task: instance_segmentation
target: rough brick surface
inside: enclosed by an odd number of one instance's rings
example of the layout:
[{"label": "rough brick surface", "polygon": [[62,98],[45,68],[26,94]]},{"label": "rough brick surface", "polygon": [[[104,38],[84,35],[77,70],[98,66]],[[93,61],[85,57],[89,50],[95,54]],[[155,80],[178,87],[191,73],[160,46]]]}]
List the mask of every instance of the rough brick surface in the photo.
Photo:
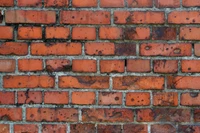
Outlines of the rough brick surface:
[{"label": "rough brick surface", "polygon": [[199,124],[200,120],[200,83],[200,41],[200,0],[0,0],[0,133],[200,133],[200,128]]}]

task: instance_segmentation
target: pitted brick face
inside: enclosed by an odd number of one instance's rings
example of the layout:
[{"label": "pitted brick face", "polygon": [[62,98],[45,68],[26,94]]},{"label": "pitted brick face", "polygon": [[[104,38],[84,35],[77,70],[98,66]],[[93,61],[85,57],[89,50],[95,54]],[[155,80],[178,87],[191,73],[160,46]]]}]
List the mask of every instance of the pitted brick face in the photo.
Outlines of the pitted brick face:
[{"label": "pitted brick face", "polygon": [[200,133],[200,101],[200,73],[200,8],[200,0],[0,0],[0,122],[0,133],[122,133]]}]

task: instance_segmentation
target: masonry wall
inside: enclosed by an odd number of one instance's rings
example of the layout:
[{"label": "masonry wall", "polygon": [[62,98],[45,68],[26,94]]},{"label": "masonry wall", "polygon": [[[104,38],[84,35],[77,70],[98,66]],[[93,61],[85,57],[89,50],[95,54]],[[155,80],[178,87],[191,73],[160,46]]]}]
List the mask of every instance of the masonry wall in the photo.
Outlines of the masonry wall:
[{"label": "masonry wall", "polygon": [[200,88],[200,62],[199,58],[200,54],[200,0],[0,0],[0,81],[0,133],[200,133],[200,96],[199,92]]}]

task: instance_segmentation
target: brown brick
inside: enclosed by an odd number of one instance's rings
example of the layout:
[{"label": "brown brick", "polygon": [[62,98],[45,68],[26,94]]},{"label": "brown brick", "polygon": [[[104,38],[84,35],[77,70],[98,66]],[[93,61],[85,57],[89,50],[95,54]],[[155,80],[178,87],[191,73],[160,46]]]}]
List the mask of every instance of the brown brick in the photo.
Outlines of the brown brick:
[{"label": "brown brick", "polygon": [[176,40],[177,32],[176,28],[168,27],[153,27],[152,39],[155,40]]},{"label": "brown brick", "polygon": [[55,124],[57,125],[53,124],[44,124],[46,125],[42,125],[42,133],[66,133],[67,129],[66,125],[62,124]]},{"label": "brown brick", "polygon": [[134,133],[132,132],[137,133],[148,133],[147,125],[137,124],[127,124],[123,126],[124,130],[124,132],[122,133]]},{"label": "brown brick", "polygon": [[140,8],[151,7],[153,6],[153,0],[127,0],[128,7],[136,8]]},{"label": "brown brick", "polygon": [[15,64],[16,66],[15,60],[9,59],[0,59],[0,72],[14,72],[15,70]]},{"label": "brown brick", "polygon": [[153,93],[153,105],[156,106],[177,106],[178,104],[178,93],[174,92],[157,92]]},{"label": "brown brick", "polygon": [[176,60],[154,60],[153,62],[154,68],[154,72],[159,73],[177,73],[178,69],[178,61]]},{"label": "brown brick", "polygon": [[154,133],[162,133],[164,131],[167,133],[176,133],[176,127],[174,125],[168,124],[153,124],[155,125],[151,125],[151,132]]},{"label": "brown brick", "polygon": [[95,133],[96,132],[96,128],[94,124],[71,124],[70,127],[70,133]]}]

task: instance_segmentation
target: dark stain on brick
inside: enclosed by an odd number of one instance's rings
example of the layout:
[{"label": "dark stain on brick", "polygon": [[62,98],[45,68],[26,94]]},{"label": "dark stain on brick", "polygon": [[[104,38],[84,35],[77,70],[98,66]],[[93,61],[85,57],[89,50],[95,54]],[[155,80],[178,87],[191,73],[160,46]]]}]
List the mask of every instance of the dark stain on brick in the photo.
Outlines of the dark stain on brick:
[{"label": "dark stain on brick", "polygon": [[192,92],[194,93],[190,93],[190,96],[194,98],[197,97],[198,97],[199,93],[198,93]]},{"label": "dark stain on brick", "polygon": [[115,47],[115,54],[119,56],[125,56],[132,55],[136,55],[136,45],[134,44],[116,44]]},{"label": "dark stain on brick", "polygon": [[79,83],[89,85],[91,85],[93,84],[97,81],[91,77],[76,77]]},{"label": "dark stain on brick", "polygon": [[125,28],[124,31],[124,35],[123,39],[129,40],[133,40],[137,38],[138,35],[136,31],[136,28]]},{"label": "dark stain on brick", "polygon": [[155,27],[153,28],[153,32],[152,39],[155,40],[175,40],[176,38],[176,32],[177,34],[176,29],[177,28],[167,27]]}]

